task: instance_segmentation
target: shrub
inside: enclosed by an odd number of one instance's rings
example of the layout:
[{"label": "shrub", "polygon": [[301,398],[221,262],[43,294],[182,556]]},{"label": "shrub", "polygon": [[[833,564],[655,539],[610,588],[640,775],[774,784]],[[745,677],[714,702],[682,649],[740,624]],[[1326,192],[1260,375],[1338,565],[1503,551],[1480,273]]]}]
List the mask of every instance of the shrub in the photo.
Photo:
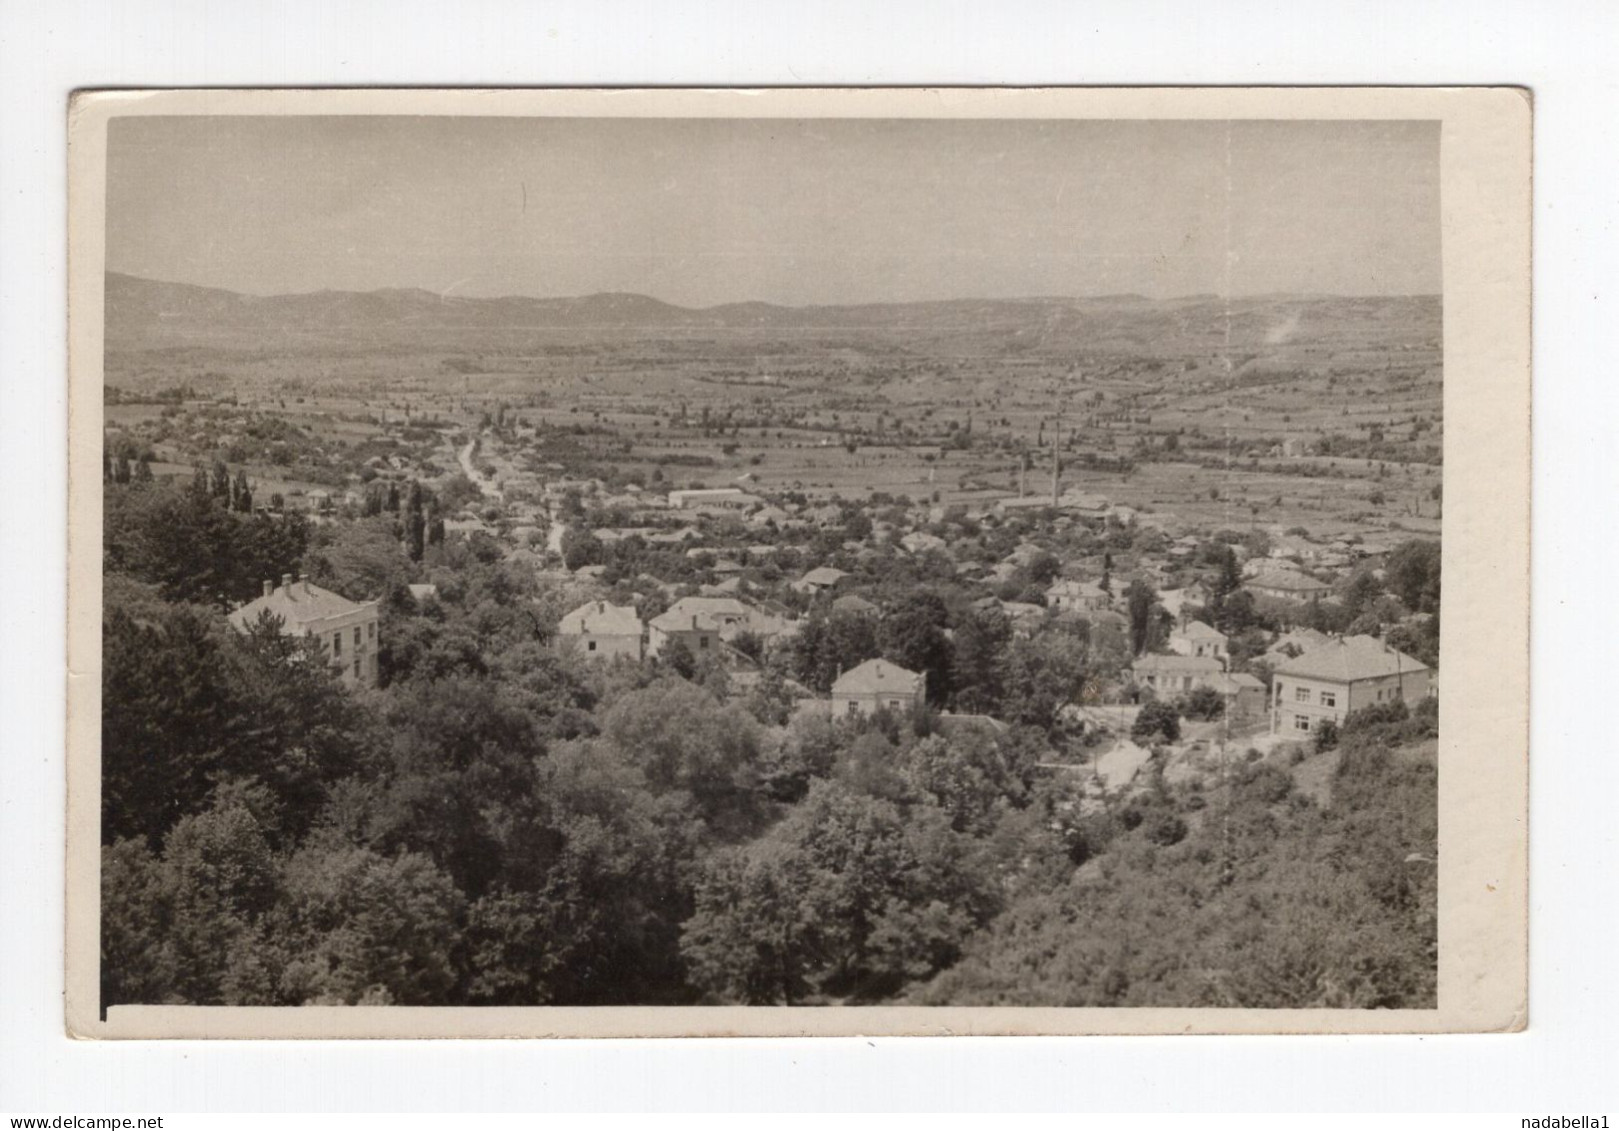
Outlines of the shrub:
[{"label": "shrub", "polygon": [[1209,687],[1200,687],[1189,693],[1183,701],[1183,711],[1186,716],[1206,720],[1220,719],[1224,712],[1224,700],[1218,691]]},{"label": "shrub", "polygon": [[1172,742],[1178,739],[1180,734],[1180,717],[1173,705],[1160,701],[1146,703],[1140,710],[1131,731],[1132,738],[1138,742],[1150,741],[1156,736],[1161,736],[1166,741]]},{"label": "shrub", "polygon": [[1271,804],[1284,800],[1292,790],[1293,784],[1291,775],[1280,767],[1268,764],[1255,764],[1248,769],[1240,784],[1240,791],[1245,796],[1265,804]]},{"label": "shrub", "polygon": [[1169,812],[1160,812],[1146,823],[1145,834],[1149,840],[1160,846],[1167,847],[1179,843],[1187,834],[1187,824],[1179,817]]},{"label": "shrub", "polygon": [[1318,753],[1329,751],[1337,747],[1339,739],[1339,725],[1334,719],[1323,719],[1314,730],[1313,739],[1314,750]]}]

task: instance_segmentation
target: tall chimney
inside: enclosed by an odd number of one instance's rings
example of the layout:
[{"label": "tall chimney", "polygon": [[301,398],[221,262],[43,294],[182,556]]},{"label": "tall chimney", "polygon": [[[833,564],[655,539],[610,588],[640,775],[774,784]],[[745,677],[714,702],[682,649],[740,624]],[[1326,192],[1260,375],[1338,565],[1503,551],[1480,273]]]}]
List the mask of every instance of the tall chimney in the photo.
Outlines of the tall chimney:
[{"label": "tall chimney", "polygon": [[283,573],[281,579],[281,586],[283,593],[290,596],[291,594],[292,575],[289,573]]},{"label": "tall chimney", "polygon": [[268,579],[263,581],[262,595],[266,597],[272,595],[275,587],[273,581]]}]

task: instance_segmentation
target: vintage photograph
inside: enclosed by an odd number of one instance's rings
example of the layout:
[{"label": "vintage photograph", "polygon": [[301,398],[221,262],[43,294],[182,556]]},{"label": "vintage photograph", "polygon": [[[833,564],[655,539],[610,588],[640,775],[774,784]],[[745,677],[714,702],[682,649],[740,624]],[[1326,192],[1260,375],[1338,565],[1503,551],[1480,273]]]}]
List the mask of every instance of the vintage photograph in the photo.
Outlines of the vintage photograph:
[{"label": "vintage photograph", "polygon": [[1012,1007],[1433,1012],[1440,1005],[1441,732],[1447,360],[1441,121],[1430,117],[611,116],[348,113],[134,113],[106,119],[97,370],[99,571],[96,985],[100,1018],[125,1006]]}]

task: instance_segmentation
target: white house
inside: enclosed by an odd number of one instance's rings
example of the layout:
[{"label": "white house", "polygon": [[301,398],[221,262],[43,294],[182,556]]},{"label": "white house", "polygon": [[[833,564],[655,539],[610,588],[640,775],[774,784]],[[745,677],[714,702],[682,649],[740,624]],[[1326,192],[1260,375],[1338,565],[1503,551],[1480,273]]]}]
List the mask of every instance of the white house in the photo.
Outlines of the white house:
[{"label": "white house", "polygon": [[1182,656],[1197,657],[1210,657],[1224,661],[1228,654],[1228,638],[1204,622],[1194,620],[1188,622],[1170,636],[1167,643],[1171,651]]},{"label": "white house", "polygon": [[834,718],[872,713],[878,710],[903,711],[919,706],[924,700],[926,681],[924,675],[908,671],[889,661],[874,658],[840,675],[832,687],[831,693]]},{"label": "white house", "polygon": [[326,589],[284,573],[279,587],[265,580],[262,595],[229,614],[227,620],[237,631],[245,632],[266,613],[280,619],[281,633],[315,638],[347,687],[377,685],[376,659],[378,644],[379,601],[356,603]]},{"label": "white house", "polygon": [[1315,729],[1323,720],[1342,721],[1347,712],[1400,700],[1412,705],[1431,694],[1431,673],[1429,667],[1375,638],[1363,635],[1337,639],[1314,647],[1281,663],[1274,669],[1271,696],[1271,732],[1303,736]]},{"label": "white house", "polygon": [[643,625],[634,606],[616,606],[603,601],[591,601],[563,616],[558,626],[557,639],[561,646],[575,649],[581,654],[594,659],[609,659],[620,656],[639,661],[645,652]]}]

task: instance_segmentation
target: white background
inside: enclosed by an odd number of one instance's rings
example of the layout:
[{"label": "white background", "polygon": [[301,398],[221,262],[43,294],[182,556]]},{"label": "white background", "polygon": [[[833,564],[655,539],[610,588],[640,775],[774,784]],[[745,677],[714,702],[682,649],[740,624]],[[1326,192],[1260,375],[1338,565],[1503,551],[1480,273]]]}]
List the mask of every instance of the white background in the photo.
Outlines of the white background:
[{"label": "white background", "polygon": [[[1609,579],[1619,482],[1614,459],[1619,140],[1615,136],[1619,5],[1600,2],[1321,3],[1136,0],[1077,3],[498,3],[493,0],[0,2],[0,830],[0,1112],[684,1109],[1493,1110],[1530,1114],[1592,1112],[1617,1108],[1614,957],[1619,951],[1615,864],[1615,587]],[[256,85],[1366,84],[1527,84],[1536,97],[1535,450],[1531,1030],[1500,1037],[330,1044],[98,1044],[64,1039],[60,996],[65,472],[65,100],[74,87]]]}]

